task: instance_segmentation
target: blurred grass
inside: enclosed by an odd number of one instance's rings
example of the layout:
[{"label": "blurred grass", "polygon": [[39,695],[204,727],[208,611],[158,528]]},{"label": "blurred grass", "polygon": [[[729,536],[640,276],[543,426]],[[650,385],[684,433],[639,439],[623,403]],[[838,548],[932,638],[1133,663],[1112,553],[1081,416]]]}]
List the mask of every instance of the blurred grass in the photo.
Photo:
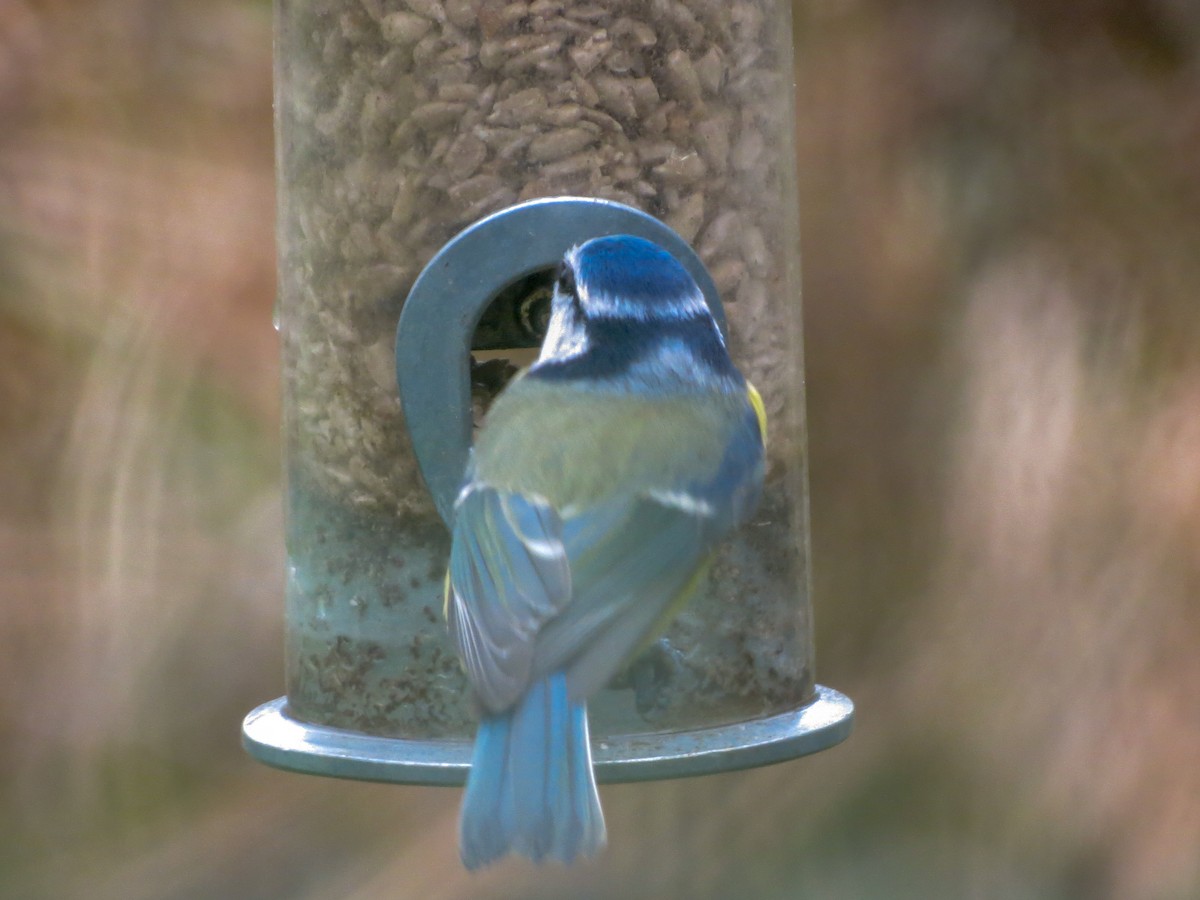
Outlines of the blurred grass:
[{"label": "blurred grass", "polygon": [[682,782],[605,788],[613,844],[604,858],[569,872],[510,863],[476,878],[460,872],[453,840],[457,792],[329,782],[272,772],[248,761],[236,743],[241,714],[281,691],[282,568],[273,286],[269,4],[260,2],[12,1],[0,6],[0,758],[0,895],[27,898],[342,898],[507,896],[1177,898],[1200,896],[1200,607],[1200,32],[1195,5],[1163,0],[800,1],[795,8],[819,678],[853,695],[860,709],[856,735],[838,750],[768,769]]}]

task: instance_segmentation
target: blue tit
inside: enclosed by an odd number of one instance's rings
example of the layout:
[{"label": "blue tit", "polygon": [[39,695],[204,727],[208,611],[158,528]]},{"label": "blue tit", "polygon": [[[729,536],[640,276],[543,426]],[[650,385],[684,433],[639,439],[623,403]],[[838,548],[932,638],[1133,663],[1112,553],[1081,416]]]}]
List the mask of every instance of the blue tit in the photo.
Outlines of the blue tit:
[{"label": "blue tit", "polygon": [[694,587],[718,541],[752,513],[762,489],[766,416],[759,395],[736,368],[700,289],[678,260],[652,242],[628,235],[595,238],[569,250],[558,273],[546,335],[538,359],[496,398],[477,436],[456,508],[446,595],[447,625],[482,712],[461,812],[460,848],[463,865],[474,870],[510,853],[565,862],[595,854],[605,844],[605,827],[592,767],[585,702],[661,630]]}]

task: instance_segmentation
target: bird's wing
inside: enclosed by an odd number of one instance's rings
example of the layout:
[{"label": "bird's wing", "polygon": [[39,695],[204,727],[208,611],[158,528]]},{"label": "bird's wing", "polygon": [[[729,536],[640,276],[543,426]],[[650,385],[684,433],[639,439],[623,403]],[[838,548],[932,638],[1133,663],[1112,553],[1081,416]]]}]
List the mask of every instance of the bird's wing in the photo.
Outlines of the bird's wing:
[{"label": "bird's wing", "polygon": [[483,485],[472,485],[466,490],[457,507],[446,594],[446,615],[450,632],[480,702],[490,711],[500,711],[511,705],[528,685],[534,639],[541,627],[567,604],[571,596],[571,572],[562,539],[562,522],[556,511],[545,502],[513,493],[503,493]]},{"label": "bird's wing", "polygon": [[[556,509],[550,503],[513,490],[503,491],[479,482],[469,486],[457,509],[447,593],[447,617],[452,635],[479,699],[487,709],[498,712],[510,706],[534,678],[565,669],[571,698],[585,698],[604,685],[620,666],[665,624],[719,539],[752,511],[761,484],[763,445],[758,418],[748,404],[739,422],[720,433],[690,435],[698,445],[701,439],[725,445],[716,465],[704,465],[702,475],[693,471],[685,455],[675,477],[655,479],[602,501]],[[620,488],[616,472],[611,487]]]},{"label": "bird's wing", "polygon": [[706,524],[696,513],[643,496],[630,499],[582,514],[567,522],[563,540],[571,560],[573,583],[576,587],[570,604],[542,627],[537,639],[532,669],[535,675],[560,670],[566,670],[570,697],[585,698],[603,686],[632,654],[645,644],[664,624],[711,549],[712,541],[705,538]]},{"label": "bird's wing", "polygon": [[653,638],[688,596],[718,540],[752,513],[762,480],[763,447],[758,420],[751,409],[730,435],[723,461],[715,473],[702,480],[680,481],[592,508],[564,520],[563,543],[571,565],[573,589],[571,601],[560,613],[544,624],[537,638],[532,672],[536,675],[565,668],[571,697],[586,697],[603,686],[627,660]]}]

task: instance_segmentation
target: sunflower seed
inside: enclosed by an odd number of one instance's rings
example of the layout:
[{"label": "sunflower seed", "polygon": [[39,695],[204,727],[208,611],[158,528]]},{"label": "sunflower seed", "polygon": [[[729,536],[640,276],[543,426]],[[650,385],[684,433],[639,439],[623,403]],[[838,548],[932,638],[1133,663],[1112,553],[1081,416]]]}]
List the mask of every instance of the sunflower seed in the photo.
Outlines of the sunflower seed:
[{"label": "sunflower seed", "polygon": [[475,173],[487,157],[487,147],[482,140],[469,133],[459,135],[449,147],[442,161],[450,178],[456,181],[465,180]]},{"label": "sunflower seed", "polygon": [[741,237],[741,243],[744,259],[751,272],[757,276],[764,277],[770,274],[771,258],[764,235],[761,229],[754,225],[750,225],[743,230]]},{"label": "sunflower seed", "polygon": [[724,112],[714,112],[707,117],[696,126],[696,145],[705,161],[714,172],[722,173],[726,170],[730,149],[730,132],[732,128],[732,117]]},{"label": "sunflower seed", "polygon": [[614,40],[623,47],[644,50],[655,45],[658,40],[657,34],[651,26],[640,20],[627,17],[620,17],[614,22],[610,29]]},{"label": "sunflower seed", "polygon": [[697,191],[683,196],[675,203],[671,204],[666,219],[667,224],[676,230],[684,240],[690,243],[694,240],[703,222],[705,207],[705,198],[703,193]]},{"label": "sunflower seed", "polygon": [[597,67],[612,47],[605,31],[599,30],[583,42],[572,47],[567,53],[581,75],[587,76]]},{"label": "sunflower seed", "polygon": [[754,129],[744,129],[732,149],[731,160],[734,169],[743,173],[751,171],[758,165],[764,150],[764,141],[762,133]]},{"label": "sunflower seed", "polygon": [[725,209],[717,214],[709,223],[700,239],[697,250],[704,260],[714,259],[723,249],[731,247],[744,226],[741,214],[737,209]]},{"label": "sunflower seed", "polygon": [[597,93],[600,105],[619,120],[626,119],[632,119],[637,115],[632,80],[620,78],[606,74],[600,74],[591,80],[591,84]]},{"label": "sunflower seed", "polygon": [[467,108],[467,104],[461,102],[431,101],[413,110],[409,117],[422,131],[431,132],[458,121]]},{"label": "sunflower seed", "polygon": [[706,94],[715,95],[719,93],[725,79],[725,66],[722,53],[715,44],[709,46],[706,52],[694,61],[694,68],[701,87]]},{"label": "sunflower seed", "polygon": [[697,152],[682,153],[674,152],[664,162],[653,169],[652,173],[664,183],[673,186],[687,185],[697,182],[706,173],[706,166]]},{"label": "sunflower seed", "polygon": [[470,0],[445,0],[444,6],[446,18],[453,25],[464,30],[469,29],[476,22],[474,3]]},{"label": "sunflower seed", "polygon": [[572,4],[571,8],[567,9],[566,14],[571,18],[582,21],[591,22],[600,22],[606,20],[610,14],[604,6],[588,4]]},{"label": "sunflower seed", "polygon": [[439,0],[405,0],[405,5],[413,12],[426,18],[439,22],[444,21],[446,17],[445,11]]},{"label": "sunflower seed", "polygon": [[667,54],[662,75],[662,81],[665,94],[687,104],[694,105],[701,101],[700,81],[687,53],[679,48]]},{"label": "sunflower seed", "polygon": [[548,102],[545,91],[539,88],[532,87],[510,95],[496,102],[491,113],[487,119],[488,123],[506,125],[516,125],[534,122],[547,108]]},{"label": "sunflower seed", "polygon": [[560,129],[542,134],[531,140],[525,157],[531,162],[540,163],[550,162],[561,159],[577,152],[595,141],[596,135],[589,130],[577,127]]},{"label": "sunflower seed", "polygon": [[387,14],[380,21],[380,30],[383,37],[390,43],[408,46],[415,44],[428,33],[434,27],[434,23],[429,19],[412,13],[400,11]]},{"label": "sunflower seed", "polygon": [[504,187],[503,183],[498,176],[490,174],[481,174],[457,183],[448,190],[449,196],[457,202],[464,204],[470,204],[482,199]]},{"label": "sunflower seed", "polygon": [[720,295],[726,303],[733,300],[735,291],[746,275],[746,265],[739,259],[731,257],[726,257],[708,265],[709,272]]},{"label": "sunflower seed", "polygon": [[633,99],[637,115],[643,118],[651,114],[658,106],[661,100],[658,90],[653,80],[648,77],[641,77],[633,80],[631,84]]}]

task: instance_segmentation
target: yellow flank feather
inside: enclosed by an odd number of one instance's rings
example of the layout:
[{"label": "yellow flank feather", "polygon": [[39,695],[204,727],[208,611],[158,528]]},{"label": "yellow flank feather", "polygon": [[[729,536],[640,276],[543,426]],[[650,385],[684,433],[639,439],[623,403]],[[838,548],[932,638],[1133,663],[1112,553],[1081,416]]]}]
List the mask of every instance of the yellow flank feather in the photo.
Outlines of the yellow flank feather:
[{"label": "yellow flank feather", "polygon": [[746,381],[747,392],[747,396],[756,414],[759,426],[761,436],[764,448],[767,442],[767,418],[763,401],[759,393],[752,383]]}]

